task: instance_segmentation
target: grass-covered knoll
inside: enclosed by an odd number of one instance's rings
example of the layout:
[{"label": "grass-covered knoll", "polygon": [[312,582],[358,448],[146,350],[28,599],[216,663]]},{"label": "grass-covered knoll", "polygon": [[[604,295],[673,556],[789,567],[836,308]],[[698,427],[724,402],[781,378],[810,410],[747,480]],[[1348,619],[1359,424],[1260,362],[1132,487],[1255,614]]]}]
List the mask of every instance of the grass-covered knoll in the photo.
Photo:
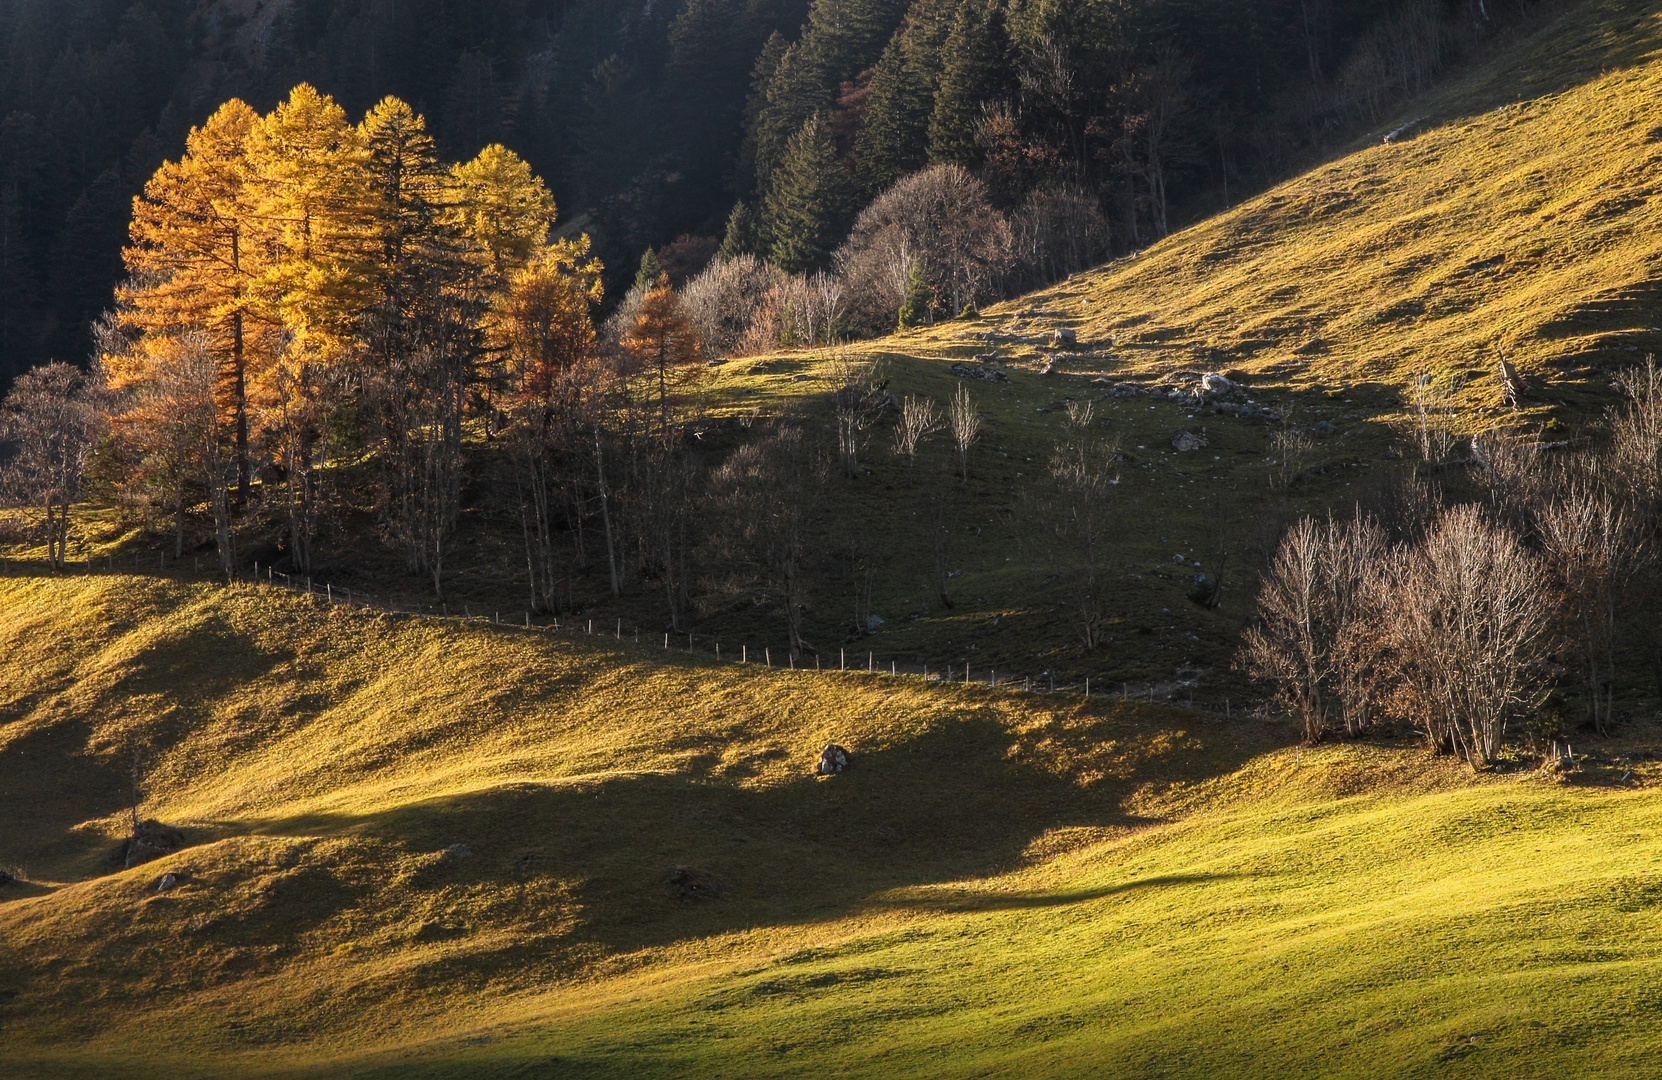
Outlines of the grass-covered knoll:
[{"label": "grass-covered knoll", "polygon": [[[0,860],[28,873],[0,894],[0,1013],[12,1075],[801,1075],[842,1038],[833,1069],[851,1075],[1347,1074],[1620,1072],[1655,1045],[1657,815],[1643,763],[1594,767],[1568,789],[1510,773],[1481,782],[1410,747],[1279,748],[1285,729],[1152,707],[870,676],[709,666],[612,640],[376,616],[252,587],[181,586],[118,575],[70,580],[12,577],[0,582],[0,815]],[[142,813],[186,830],[191,848],[124,872],[100,860],[124,830],[129,747],[145,746]],[[808,774],[819,747],[832,738],[855,751],[849,773],[817,781]]]},{"label": "grass-covered knoll", "polygon": [[1655,182],[1662,159],[1662,76],[1656,63],[1662,28],[1654,5],[1640,0],[1594,0],[1545,7],[1515,38],[1445,85],[1400,107],[1352,151],[1130,257],[988,311],[983,325],[950,324],[898,337],[896,346],[926,351],[987,340],[1024,353],[1009,337],[1038,337],[1055,325],[1073,326],[1092,355],[1075,358],[1078,365],[1115,372],[1157,372],[1183,366],[1238,369],[1293,386],[1407,385],[1419,373],[1466,378],[1467,427],[1486,427],[1501,403],[1495,350],[1503,351],[1538,386],[1528,420],[1581,419],[1581,407],[1608,398],[1608,370],[1662,346],[1655,309],[1662,230]]}]

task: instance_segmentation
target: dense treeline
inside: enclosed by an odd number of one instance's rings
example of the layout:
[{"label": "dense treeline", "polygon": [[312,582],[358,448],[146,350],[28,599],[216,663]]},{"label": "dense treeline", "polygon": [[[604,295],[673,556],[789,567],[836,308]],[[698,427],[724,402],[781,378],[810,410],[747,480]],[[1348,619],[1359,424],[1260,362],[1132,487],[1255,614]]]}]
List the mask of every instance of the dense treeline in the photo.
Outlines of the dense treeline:
[{"label": "dense treeline", "polygon": [[[895,182],[931,164],[967,167],[1015,227],[1025,205],[1087,196],[1111,230],[1090,240],[1090,255],[1139,245],[1171,228],[1174,209],[1274,178],[1325,133],[1372,122],[1389,100],[1422,87],[1461,43],[1488,32],[1509,0],[1215,0],[687,0],[683,3],[539,0],[484,4],[399,0],[0,0],[0,381],[49,358],[79,363],[89,352],[88,327],[119,277],[130,199],[191,128],[233,96],[266,111],[304,80],[358,115],[391,93],[428,118],[444,156],[464,160],[495,141],[513,146],[550,185],[614,272],[606,286],[620,300],[639,252],[686,237],[671,271],[697,272],[726,234],[728,255],[749,252],[789,273],[827,269],[860,212]],[[1022,288],[1033,275],[1000,283]]]},{"label": "dense treeline", "polygon": [[578,211],[590,213],[597,242],[637,254],[648,243],[718,223],[732,201],[725,172],[736,148],[751,59],[771,32],[792,33],[805,16],[806,0],[723,4],[719,34],[699,29],[699,4],[643,4],[635,0],[533,0],[462,4],[429,0],[0,0],[0,381],[49,358],[78,363],[89,353],[88,327],[119,279],[130,203],[157,166],[223,101],[236,97],[268,110],[301,81],[320,87],[356,116],[391,93],[433,121],[432,133],[446,157],[463,160],[493,142],[511,145]]}]

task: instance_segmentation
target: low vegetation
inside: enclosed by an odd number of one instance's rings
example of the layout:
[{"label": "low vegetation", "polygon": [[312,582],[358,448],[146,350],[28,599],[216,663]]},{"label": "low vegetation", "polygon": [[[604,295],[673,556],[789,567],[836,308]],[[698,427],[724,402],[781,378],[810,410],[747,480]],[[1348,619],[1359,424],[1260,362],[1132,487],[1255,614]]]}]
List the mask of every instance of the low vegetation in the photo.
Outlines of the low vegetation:
[{"label": "low vegetation", "polygon": [[[478,1075],[524,1068],[794,1075],[844,1033],[839,1067],[854,1075],[938,1075],[941,1067],[1080,1076],[1111,1062],[1131,1071],[1376,1074],[1412,1062],[1474,1070],[1624,1068],[1653,1038],[1646,1018],[1622,1006],[1647,992],[1652,761],[1605,742],[1567,786],[1536,779],[1535,761],[1514,759],[1484,783],[1408,744],[1285,749],[1282,728],[1154,706],[877,676],[716,665],[606,637],[378,615],[254,585],[174,584],[117,573],[67,579],[14,575],[0,581],[4,665],[7,858],[16,877],[0,902],[8,1066],[17,1075]],[[179,829],[190,846],[126,870],[108,862],[127,831],[131,747],[140,746],[139,814]],[[831,739],[852,750],[849,772],[815,780],[812,763]],[[1614,1026],[1591,1046],[1581,1035],[1591,1023]]]},{"label": "low vegetation", "polygon": [[[577,229],[553,234],[547,189],[505,148],[447,166],[414,109],[388,98],[358,122],[306,86],[268,113],[228,104],[153,181],[134,228],[121,304],[101,328],[103,374],[54,365],[20,379],[5,403],[0,608],[0,1011],[8,1070],[23,1076],[935,1075],[1631,1075],[1655,1057],[1657,827],[1662,393],[1649,314],[1658,20],[1637,0],[1510,12],[1452,82],[1428,83],[1456,53],[1430,8],[1399,10],[1370,42],[1380,64],[1314,72],[1315,106],[1379,129],[1318,169],[1123,258],[1077,273],[1119,191],[1141,192],[1123,229],[1160,231],[1162,166],[1141,118],[1135,157],[1107,186],[1006,185],[986,163],[941,161],[870,184],[841,255],[805,222],[799,190],[735,209],[729,240],[659,246],[602,321],[603,270]],[[769,122],[792,157],[832,154],[849,131],[821,115]],[[1185,56],[1138,51],[1133,80],[1182,91]],[[986,111],[971,135],[1011,149],[1035,117]],[[926,123],[946,140],[962,103],[947,81]],[[835,36],[824,26],[773,59],[785,73]],[[906,330],[836,345],[863,311]],[[964,6],[960,60],[1000,5]],[[846,772],[814,774],[828,743],[848,749]],[[996,297],[1060,273],[1072,276],[1014,301]],[[823,260],[782,269],[778,244]],[[883,78],[904,76],[905,33]]]}]

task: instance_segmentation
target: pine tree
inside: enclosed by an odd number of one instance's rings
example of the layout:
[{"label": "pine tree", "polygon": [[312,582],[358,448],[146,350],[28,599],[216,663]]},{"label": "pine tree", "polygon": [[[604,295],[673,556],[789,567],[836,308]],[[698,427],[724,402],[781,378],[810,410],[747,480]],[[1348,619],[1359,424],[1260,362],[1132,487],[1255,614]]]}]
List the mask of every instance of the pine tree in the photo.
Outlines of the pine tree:
[{"label": "pine tree", "polygon": [[792,274],[824,266],[840,236],[847,216],[850,184],[838,156],[829,123],[822,113],[811,116],[791,140],[776,177],[770,187],[764,211],[764,229],[772,261]]},{"label": "pine tree", "polygon": [[248,395],[248,344],[256,328],[251,323],[249,287],[263,267],[248,185],[246,142],[259,117],[247,104],[233,98],[188,135],[186,152],[178,162],[165,162],[133,202],[133,216],[124,261],[134,284],[123,292],[128,325],[141,333],[163,335],[195,330],[203,334],[223,373],[218,397],[233,420],[239,501],[247,501],[250,482]]},{"label": "pine tree", "polygon": [[898,328],[905,329],[920,326],[930,321],[935,302],[935,293],[925,275],[920,261],[914,258],[909,267],[904,300],[898,312]]},{"label": "pine tree", "polygon": [[715,261],[724,262],[746,254],[754,254],[759,250],[756,216],[747,204],[741,201],[734,206],[728,220],[724,238],[715,255]]},{"label": "pine tree", "polygon": [[651,289],[663,273],[654,249],[649,247],[643,252],[634,282],[637,288]]},{"label": "pine tree", "polygon": [[980,116],[982,103],[1006,96],[1011,82],[1008,43],[1002,15],[996,0],[970,0],[962,5],[956,22],[944,48],[942,74],[929,127],[929,156],[931,163],[972,165],[976,157],[975,125]]}]

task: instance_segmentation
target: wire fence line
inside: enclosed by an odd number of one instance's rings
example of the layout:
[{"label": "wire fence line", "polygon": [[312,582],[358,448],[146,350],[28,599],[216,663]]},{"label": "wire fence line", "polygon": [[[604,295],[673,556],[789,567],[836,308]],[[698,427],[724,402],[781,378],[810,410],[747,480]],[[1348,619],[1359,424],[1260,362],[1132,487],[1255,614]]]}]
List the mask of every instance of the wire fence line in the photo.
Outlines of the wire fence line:
[{"label": "wire fence line", "polygon": [[[1057,679],[1055,673],[1019,674],[989,664],[979,668],[969,659],[933,664],[923,659],[877,658],[875,650],[837,649],[834,666],[827,655],[806,656],[787,649],[777,661],[768,645],[754,653],[748,642],[740,643],[736,657],[730,645],[724,656],[719,636],[645,630],[635,623],[626,628],[621,617],[601,621],[597,635],[639,646],[643,654],[655,653],[790,672],[835,673],[922,679],[925,684],[978,686],[1015,692],[1068,695],[1088,699],[1185,704],[1168,684],[1115,682],[1086,677]],[[277,588],[324,603],[390,616],[512,631],[578,636],[597,636],[596,621],[593,617],[534,619],[527,609],[504,621],[500,609],[475,614],[465,602],[460,613],[451,613],[447,601],[436,611],[402,608],[388,598],[259,565],[225,574],[213,567],[205,571],[198,555],[187,570],[183,557],[176,558],[170,575],[166,552],[160,552],[153,564],[136,552],[131,570],[113,555],[83,560],[84,574],[152,574],[159,577],[202,576],[217,580]],[[1190,690],[1186,707],[1197,711],[1219,713],[1226,717],[1258,715],[1258,711],[1234,707],[1229,699],[1197,705]],[[2,559],[0,574],[51,568],[42,561]],[[76,563],[66,561],[65,572],[75,571]]]}]

